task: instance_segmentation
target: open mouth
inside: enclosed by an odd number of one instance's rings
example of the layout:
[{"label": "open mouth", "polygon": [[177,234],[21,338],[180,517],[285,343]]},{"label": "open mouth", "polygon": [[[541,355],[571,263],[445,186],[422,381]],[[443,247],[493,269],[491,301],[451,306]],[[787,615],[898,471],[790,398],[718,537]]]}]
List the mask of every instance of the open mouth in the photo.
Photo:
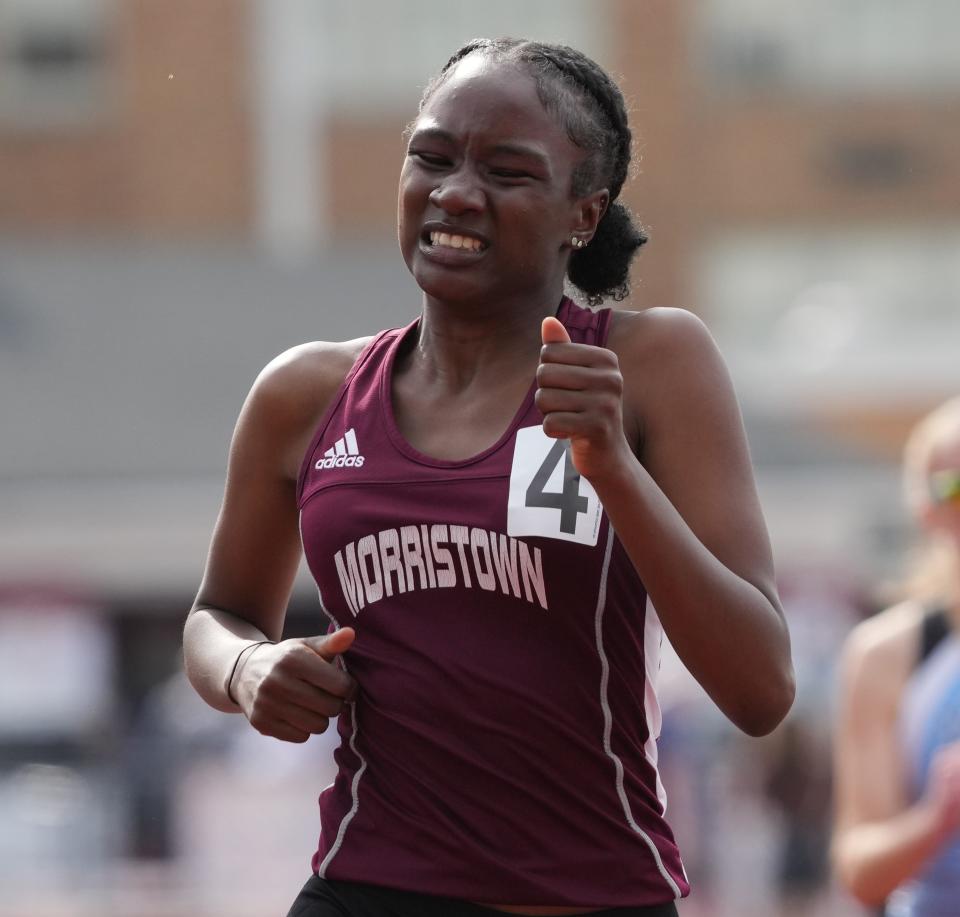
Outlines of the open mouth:
[{"label": "open mouth", "polygon": [[424,238],[432,246],[439,249],[447,249],[478,253],[486,249],[486,244],[480,240],[471,236],[434,230],[426,234]]}]

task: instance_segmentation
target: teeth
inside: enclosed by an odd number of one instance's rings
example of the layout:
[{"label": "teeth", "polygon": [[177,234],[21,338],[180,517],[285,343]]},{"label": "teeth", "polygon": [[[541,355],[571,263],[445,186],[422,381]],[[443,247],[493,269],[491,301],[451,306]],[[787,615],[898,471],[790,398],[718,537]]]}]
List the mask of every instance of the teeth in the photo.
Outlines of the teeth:
[{"label": "teeth", "polygon": [[437,246],[450,247],[456,249],[464,249],[476,252],[480,251],[483,247],[481,242],[474,238],[457,234],[452,234],[436,231],[431,231],[430,236],[431,244]]}]

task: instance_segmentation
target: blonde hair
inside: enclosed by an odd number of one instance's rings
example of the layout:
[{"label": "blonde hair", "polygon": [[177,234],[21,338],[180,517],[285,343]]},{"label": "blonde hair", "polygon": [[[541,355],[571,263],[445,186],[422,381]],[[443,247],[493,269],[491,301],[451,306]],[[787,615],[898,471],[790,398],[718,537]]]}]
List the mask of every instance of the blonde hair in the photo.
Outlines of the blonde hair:
[{"label": "blonde hair", "polygon": [[[918,422],[911,431],[905,444],[903,463],[903,483],[907,506],[919,521],[932,506],[930,487],[930,468],[933,456],[938,447],[952,440],[960,441],[960,397],[955,397],[937,407]],[[956,546],[941,534],[923,528],[921,541],[915,552],[903,591],[907,596],[926,602],[946,601],[960,606],[960,559]]]}]

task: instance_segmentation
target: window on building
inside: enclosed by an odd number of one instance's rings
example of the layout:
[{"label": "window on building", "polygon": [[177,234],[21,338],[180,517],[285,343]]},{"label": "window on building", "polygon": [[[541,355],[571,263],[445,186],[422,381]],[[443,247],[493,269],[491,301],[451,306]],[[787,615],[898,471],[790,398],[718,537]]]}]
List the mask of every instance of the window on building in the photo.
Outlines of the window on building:
[{"label": "window on building", "polygon": [[721,88],[774,87],[778,86],[815,92],[902,91],[960,90],[960,59],[956,37],[960,31],[960,4],[952,0],[808,0],[801,4],[770,3],[766,0],[704,0],[698,5],[700,62],[710,85]]},{"label": "window on building", "polygon": [[323,78],[328,99],[345,101],[351,109],[412,111],[423,87],[456,48],[476,37],[535,36],[538,40],[570,44],[602,61],[607,50],[604,31],[610,17],[604,14],[605,1],[585,3],[580,0],[490,0],[474,4],[438,4],[424,0],[369,0],[363,3],[347,0],[315,0],[316,28],[322,35],[325,49]]},{"label": "window on building", "polygon": [[830,380],[868,391],[908,394],[911,388],[957,386],[956,342],[960,339],[960,225],[951,226],[778,231],[728,233],[705,246],[698,268],[698,307],[731,362],[777,381],[791,375],[798,379]]},{"label": "window on building", "polygon": [[107,89],[107,50],[108,0],[0,0],[0,126],[37,129],[82,126],[97,118],[104,111]]}]

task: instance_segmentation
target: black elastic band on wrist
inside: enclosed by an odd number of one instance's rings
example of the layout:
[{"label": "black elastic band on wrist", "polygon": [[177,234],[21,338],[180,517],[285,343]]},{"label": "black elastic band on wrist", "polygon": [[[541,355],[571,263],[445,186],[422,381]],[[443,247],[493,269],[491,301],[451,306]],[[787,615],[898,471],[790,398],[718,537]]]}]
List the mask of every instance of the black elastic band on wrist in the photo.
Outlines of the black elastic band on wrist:
[{"label": "black elastic band on wrist", "polygon": [[225,684],[226,694],[229,700],[236,705],[239,706],[232,693],[232,683],[239,666],[240,661],[245,653],[259,646],[266,644],[274,644],[273,640],[263,640],[249,644],[242,649],[238,654]]}]

